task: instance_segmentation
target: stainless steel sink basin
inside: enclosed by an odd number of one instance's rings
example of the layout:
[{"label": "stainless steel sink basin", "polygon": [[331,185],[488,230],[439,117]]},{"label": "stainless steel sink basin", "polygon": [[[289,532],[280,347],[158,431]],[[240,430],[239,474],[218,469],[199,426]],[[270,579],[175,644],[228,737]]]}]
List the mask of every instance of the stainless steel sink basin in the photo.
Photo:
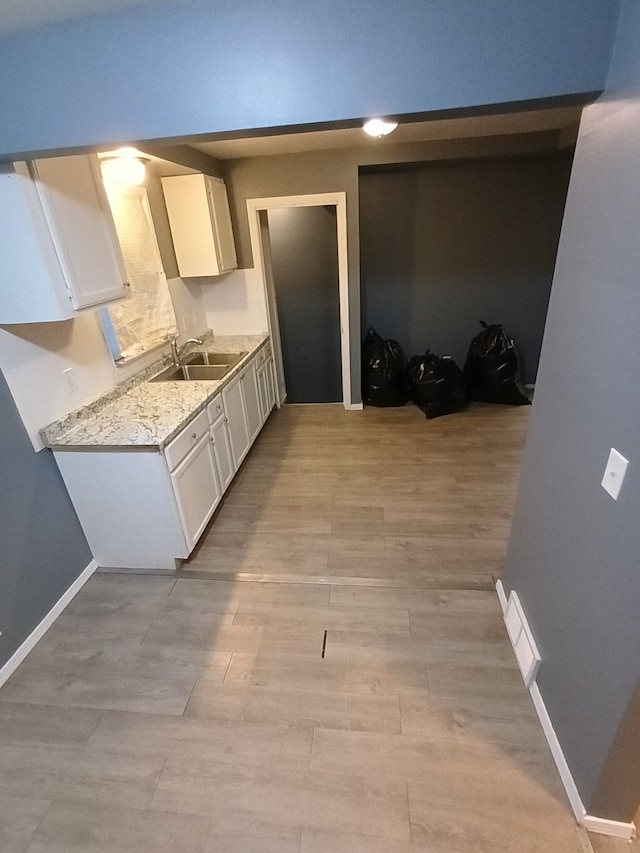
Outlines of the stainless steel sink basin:
[{"label": "stainless steel sink basin", "polygon": [[198,380],[211,381],[221,380],[230,370],[233,365],[210,365],[188,364],[177,368],[172,365],[150,380],[151,382],[172,381],[196,381]]},{"label": "stainless steel sink basin", "polygon": [[231,367],[238,363],[246,354],[246,351],[240,352],[227,353],[221,352],[209,352],[194,352],[187,356],[183,360],[184,364],[188,366],[192,365],[215,366],[223,365]]}]

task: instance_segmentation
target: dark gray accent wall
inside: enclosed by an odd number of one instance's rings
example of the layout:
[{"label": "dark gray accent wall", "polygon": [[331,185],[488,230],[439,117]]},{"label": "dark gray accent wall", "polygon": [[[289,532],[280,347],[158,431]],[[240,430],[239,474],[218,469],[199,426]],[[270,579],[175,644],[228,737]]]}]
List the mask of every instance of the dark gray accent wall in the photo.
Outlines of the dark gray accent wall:
[{"label": "dark gray accent wall", "polygon": [[[504,576],[505,587],[518,591],[542,656],[537,682],[584,804],[588,806],[597,790],[640,676],[640,396],[637,385],[640,374],[640,64],[637,47],[640,40],[640,4],[632,0],[623,5],[618,38],[605,95],[584,112],[574,162],[544,338],[535,397]],[[617,503],[599,486],[611,446],[631,462]],[[634,817],[627,791],[620,791],[616,802],[598,800],[604,810],[598,817],[629,820]],[[626,760],[638,764],[637,744]]]},{"label": "dark gray accent wall", "polygon": [[0,544],[0,655],[0,667],[5,663],[88,565],[92,557],[54,459],[48,450],[35,453],[22,423],[3,375],[0,373]]},{"label": "dark gray accent wall", "polygon": [[362,328],[374,326],[381,335],[399,340],[407,356],[423,353],[427,347],[438,355],[451,355],[462,368],[471,338],[480,331],[479,320],[501,323],[518,344],[523,382],[535,381],[573,152],[565,152],[524,158],[480,159],[428,165],[403,170],[362,172],[360,176],[360,225]]},{"label": "dark gray accent wall", "polygon": [[361,401],[360,376],[360,258],[359,235],[359,168],[366,166],[525,154],[558,149],[558,132],[527,134],[400,144],[366,144],[359,148],[318,151],[291,155],[257,157],[226,161],[224,177],[228,188],[239,268],[253,267],[246,204],[246,199],[331,192],[345,192],[347,201],[347,239],[351,349],[352,401]]}]

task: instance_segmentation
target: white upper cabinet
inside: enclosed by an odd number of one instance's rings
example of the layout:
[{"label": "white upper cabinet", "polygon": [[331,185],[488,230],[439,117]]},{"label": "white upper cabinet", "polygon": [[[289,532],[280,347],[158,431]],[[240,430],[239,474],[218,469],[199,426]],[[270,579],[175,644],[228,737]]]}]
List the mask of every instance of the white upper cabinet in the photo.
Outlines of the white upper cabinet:
[{"label": "white upper cabinet", "polygon": [[237,262],[226,187],[221,179],[202,174],[193,174],[161,178],[179,272],[181,277],[197,277],[216,276],[237,268]]},{"label": "white upper cabinet", "polygon": [[0,169],[0,324],[58,321],[72,318],[81,310],[122,298],[128,291],[123,259],[101,177],[96,155],[73,156],[13,163]]}]

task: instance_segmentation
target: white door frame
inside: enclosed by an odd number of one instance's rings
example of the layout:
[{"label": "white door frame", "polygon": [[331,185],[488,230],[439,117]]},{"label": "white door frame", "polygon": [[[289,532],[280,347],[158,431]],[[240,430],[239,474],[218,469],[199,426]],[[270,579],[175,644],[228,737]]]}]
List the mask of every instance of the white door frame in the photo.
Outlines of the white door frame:
[{"label": "white door frame", "polygon": [[[343,404],[345,409],[361,409],[361,404],[352,404],[351,385],[350,337],[347,238],[346,192],[313,194],[252,199],[247,199],[247,208],[252,251],[255,269],[263,288],[270,335],[275,344],[274,349],[280,350],[279,341],[279,326],[272,314],[276,294],[270,294],[269,283],[270,279],[265,270],[265,261],[260,230],[260,212],[284,208],[318,206],[336,206],[337,220],[338,268],[339,288],[340,328]],[[275,357],[280,403],[283,399],[284,379],[282,360]]]}]

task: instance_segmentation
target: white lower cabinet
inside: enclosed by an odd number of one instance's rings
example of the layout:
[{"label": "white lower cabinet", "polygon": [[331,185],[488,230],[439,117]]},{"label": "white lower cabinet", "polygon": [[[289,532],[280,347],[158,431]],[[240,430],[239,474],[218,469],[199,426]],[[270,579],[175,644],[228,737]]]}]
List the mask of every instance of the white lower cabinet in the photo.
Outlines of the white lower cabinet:
[{"label": "white lower cabinet", "polygon": [[267,384],[265,366],[263,365],[257,368],[257,377],[259,398],[261,413],[261,419],[264,424],[268,416],[267,388]]},{"label": "white lower cabinet", "polygon": [[221,491],[218,480],[213,445],[206,413],[201,413],[195,420],[198,425],[197,429],[191,424],[166,448],[165,455],[169,463],[171,455],[168,451],[178,443],[183,446],[189,442],[193,444],[171,473],[171,480],[185,537],[190,552],[194,547],[221,499]]},{"label": "white lower cabinet", "polygon": [[221,395],[219,395],[208,405],[207,410],[209,420],[215,463],[222,496],[233,479],[236,471],[232,452],[227,419]]},{"label": "white lower cabinet", "polygon": [[187,558],[189,551],[164,453],[139,450],[89,450],[84,451],[74,450],[55,450],[54,455],[95,561],[100,567],[156,569],[174,570],[176,558]]},{"label": "white lower cabinet", "polygon": [[258,388],[262,419],[262,424],[266,421],[274,407],[275,401],[274,362],[269,352],[262,364],[258,366],[257,371]]},{"label": "white lower cabinet", "polygon": [[250,445],[245,408],[243,387],[240,374],[224,388],[222,395],[228,423],[228,428],[235,468],[238,469],[248,450]]},{"label": "white lower cabinet", "polygon": [[267,391],[267,417],[272,411],[276,403],[275,384],[275,369],[273,357],[270,355],[265,363],[265,371]]},{"label": "white lower cabinet", "polygon": [[256,368],[253,360],[244,370],[241,374],[241,381],[245,406],[246,419],[250,446],[257,436],[264,422],[260,405]]},{"label": "white lower cabinet", "polygon": [[224,406],[227,414],[230,439],[236,471],[240,465],[264,423],[259,395],[258,383],[255,360],[252,360],[227,386],[223,391]]},{"label": "white lower cabinet", "polygon": [[54,454],[95,560],[101,567],[175,569],[176,560],[188,557],[205,528],[262,425],[262,412],[254,360],[208,403],[206,410],[198,412],[162,452],[133,447],[126,450],[103,448],[55,449]]}]

